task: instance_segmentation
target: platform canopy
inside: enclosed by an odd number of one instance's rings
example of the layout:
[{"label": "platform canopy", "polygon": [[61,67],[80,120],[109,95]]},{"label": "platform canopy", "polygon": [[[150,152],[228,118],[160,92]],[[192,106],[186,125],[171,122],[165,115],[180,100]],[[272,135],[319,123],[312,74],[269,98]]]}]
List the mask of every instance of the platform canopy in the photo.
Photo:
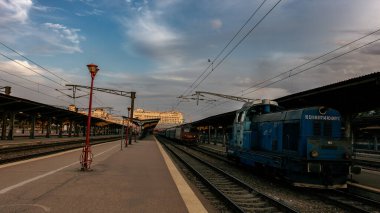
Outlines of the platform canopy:
[{"label": "platform canopy", "polygon": [[275,100],[281,106],[287,109],[292,108],[298,108],[312,106],[325,106],[334,108],[344,113],[358,113],[380,108],[380,71],[375,73],[371,74],[325,86],[279,98]]},{"label": "platform canopy", "polygon": [[[0,113],[13,112],[19,117],[24,117],[26,118],[32,116],[36,116],[36,118],[50,118],[54,120],[66,121],[70,120],[75,122],[82,123],[87,121],[87,115],[71,111],[62,107],[53,106],[21,98],[13,96],[8,95],[0,94]],[[107,124],[111,124],[120,125],[101,119],[102,118],[91,117],[92,121],[95,126],[98,123],[103,125]]]},{"label": "platform canopy", "polygon": [[[371,74],[325,86],[282,97],[274,100],[282,107],[285,109],[290,109],[314,106],[323,106],[335,108],[342,113],[349,114],[358,113],[380,108],[380,72]],[[206,118],[190,123],[196,127],[209,125],[216,126],[222,126],[226,127],[232,124],[235,117],[236,111],[231,111]]]}]

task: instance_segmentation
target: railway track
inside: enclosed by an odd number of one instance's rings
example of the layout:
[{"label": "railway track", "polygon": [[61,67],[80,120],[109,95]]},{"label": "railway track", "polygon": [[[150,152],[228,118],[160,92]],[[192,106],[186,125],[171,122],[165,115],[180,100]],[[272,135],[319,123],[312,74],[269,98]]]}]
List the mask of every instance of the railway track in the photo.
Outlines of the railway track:
[{"label": "railway track", "polygon": [[[376,211],[376,209],[380,209],[380,205],[377,200],[379,196],[376,192],[372,192],[372,191],[361,187],[361,188],[354,187],[352,183],[350,186],[350,190],[345,192],[339,191],[335,191],[341,196],[339,198],[333,195],[327,198],[326,195],[320,196],[324,200],[331,200],[331,203],[334,203],[334,205],[342,207],[344,209],[349,210],[355,212],[380,212],[380,210]],[[196,150],[222,160],[226,162],[231,162],[224,157],[225,155],[218,150],[207,148],[209,147],[197,147]],[[375,162],[371,161],[366,163],[371,166],[365,167],[366,169],[378,171],[379,170],[374,168],[380,168]],[[371,198],[375,198],[372,201]],[[349,205],[350,203],[355,205]],[[364,163],[360,165],[365,165]],[[357,163],[358,161],[354,162]],[[369,211],[365,210],[368,209]],[[333,199],[336,198],[336,200]]]},{"label": "railway track", "polygon": [[[82,147],[85,140],[83,139],[79,139],[71,141],[63,142],[58,142],[41,144],[37,144],[21,146],[2,148],[0,150],[0,164],[2,164],[33,158],[45,155],[61,152]],[[119,137],[109,137],[105,138],[104,137],[100,138],[92,138],[91,143],[92,145],[109,142],[116,140],[121,138]]]},{"label": "railway track", "polygon": [[209,156],[213,156],[212,157],[225,162],[231,164],[235,163],[233,162],[235,161],[231,161],[227,159],[226,155],[222,153],[217,151],[218,150],[213,150],[207,149],[203,147],[191,147],[192,149],[205,154]]},{"label": "railway track", "polygon": [[328,202],[330,202],[350,212],[367,213],[379,213],[380,211],[380,203],[363,197],[342,191],[336,190],[330,190],[323,193],[317,193],[316,195],[320,197],[322,199]]},{"label": "railway track", "polygon": [[354,162],[355,165],[358,165],[363,167],[364,168],[368,170],[379,171],[380,171],[380,162],[373,161],[369,160],[359,159],[355,159]]},{"label": "railway track", "polygon": [[183,149],[175,146],[173,144],[163,143],[168,150],[180,161],[184,164],[208,187],[234,212],[298,212],[284,203],[283,203],[255,190],[253,188],[234,177],[215,167]]}]

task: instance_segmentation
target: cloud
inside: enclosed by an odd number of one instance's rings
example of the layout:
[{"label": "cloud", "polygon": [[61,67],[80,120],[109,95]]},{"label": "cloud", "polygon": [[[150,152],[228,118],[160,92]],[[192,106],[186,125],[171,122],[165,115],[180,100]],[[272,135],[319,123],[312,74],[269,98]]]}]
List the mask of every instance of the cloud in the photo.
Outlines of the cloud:
[{"label": "cloud", "polygon": [[210,22],[212,29],[219,29],[221,28],[223,24],[221,20],[219,19],[214,19],[210,21]]},{"label": "cloud", "polygon": [[137,42],[141,44],[152,45],[155,47],[160,46],[165,46],[165,45],[175,41],[178,39],[178,35],[171,30],[166,26],[162,24],[158,23],[157,18],[158,18],[153,12],[147,11],[142,14],[142,15],[137,17],[130,21],[124,20],[124,21],[128,36],[133,39]]},{"label": "cloud", "polygon": [[[78,35],[79,29],[69,28],[60,24],[46,23],[45,22],[44,26],[56,33],[60,39],[61,40],[65,42],[66,41],[75,45],[79,44],[81,42],[79,41],[84,39],[85,38]],[[78,46],[77,52],[78,51],[81,51]]]},{"label": "cloud", "polygon": [[173,6],[173,5],[181,2],[181,0],[162,0],[155,2],[155,3],[158,9],[159,8],[164,8],[168,7]]},{"label": "cloud", "polygon": [[[0,40],[14,47],[16,47],[22,43],[22,49],[33,51],[33,54],[71,53],[82,52],[80,45],[81,41],[85,40],[85,37],[79,35],[81,29],[72,28],[56,23],[40,23],[33,21],[33,18],[29,16],[33,10],[39,14],[49,13],[60,9],[41,5],[36,5],[30,0],[22,0],[14,1],[0,0],[0,23],[2,26],[0,29]],[[30,53],[26,51],[25,53]]]},{"label": "cloud", "polygon": [[377,43],[373,44],[373,45],[363,49],[361,52],[365,54],[374,55],[380,55],[380,44],[378,43]]},{"label": "cloud", "polygon": [[78,16],[99,16],[105,13],[104,12],[103,10],[96,9],[94,9],[90,11],[85,11],[81,13],[77,12],[78,13],[74,13]]},{"label": "cloud", "polygon": [[[131,17],[124,17],[120,19],[125,32],[126,40],[124,46],[137,57],[142,57],[160,69],[162,68],[167,69],[178,69],[185,57],[182,51],[182,42],[183,36],[175,31],[165,20],[160,10],[156,9],[151,9],[147,1],[143,4],[131,6]],[[136,9],[138,7],[141,9]]]},{"label": "cloud", "polygon": [[[0,65],[2,70],[9,72],[12,72],[12,74],[19,75],[24,77],[26,76],[30,77],[34,76],[38,76],[37,72],[38,73],[42,72],[41,71],[38,67],[32,65],[27,61],[15,60],[15,62],[13,61],[0,61]],[[26,68],[27,67],[33,70],[33,71],[30,70]]]},{"label": "cloud", "polygon": [[0,0],[0,24],[9,23],[21,23],[23,24],[27,22],[29,17],[29,12],[32,7],[32,0],[22,0],[14,1],[4,0]]}]

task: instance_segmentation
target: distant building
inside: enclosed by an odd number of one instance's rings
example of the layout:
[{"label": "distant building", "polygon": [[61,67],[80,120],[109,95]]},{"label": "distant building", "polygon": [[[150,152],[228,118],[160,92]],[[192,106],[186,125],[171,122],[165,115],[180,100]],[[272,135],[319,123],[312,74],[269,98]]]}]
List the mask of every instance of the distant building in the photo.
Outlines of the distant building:
[{"label": "distant building", "polygon": [[171,111],[167,112],[151,111],[146,111],[142,109],[137,109],[135,110],[134,111],[134,116],[132,117],[142,120],[149,119],[153,119],[160,118],[160,120],[156,128],[167,128],[169,127],[178,125],[183,123],[185,121],[181,112]]},{"label": "distant building", "polygon": [[78,107],[77,109],[75,105],[71,104],[72,105],[69,105],[68,109],[69,111],[78,112]]},{"label": "distant building", "polygon": [[[94,117],[102,118],[103,119],[108,120],[110,116],[110,114],[106,112],[103,108],[93,108],[91,114],[92,112],[91,116]],[[68,110],[80,113],[81,114],[87,115],[88,113],[88,109],[86,108],[82,108],[78,109],[75,105],[69,105]]]},{"label": "distant building", "polygon": [[109,114],[103,109],[101,108],[97,108],[92,112],[92,116],[100,118],[107,120],[109,118]]}]

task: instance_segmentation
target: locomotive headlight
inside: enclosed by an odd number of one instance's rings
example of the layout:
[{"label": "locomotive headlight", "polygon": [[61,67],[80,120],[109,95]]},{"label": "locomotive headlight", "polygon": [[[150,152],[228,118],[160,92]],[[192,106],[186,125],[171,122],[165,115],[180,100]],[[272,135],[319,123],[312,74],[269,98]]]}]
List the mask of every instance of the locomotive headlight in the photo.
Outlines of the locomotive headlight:
[{"label": "locomotive headlight", "polygon": [[314,158],[318,157],[319,155],[319,153],[315,150],[314,150],[310,152],[310,156]]}]

